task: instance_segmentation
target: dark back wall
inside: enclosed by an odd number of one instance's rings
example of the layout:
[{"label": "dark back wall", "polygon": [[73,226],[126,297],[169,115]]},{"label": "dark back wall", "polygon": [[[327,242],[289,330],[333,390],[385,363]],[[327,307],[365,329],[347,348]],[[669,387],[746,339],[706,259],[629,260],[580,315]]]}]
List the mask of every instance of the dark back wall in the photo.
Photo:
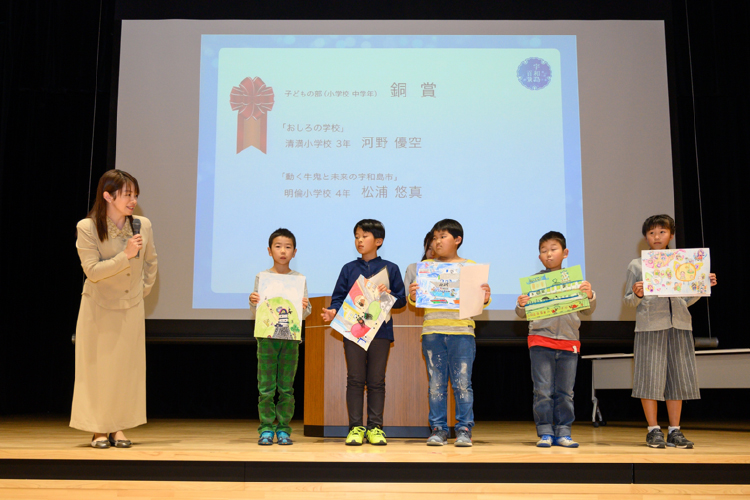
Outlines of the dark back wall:
[{"label": "dark back wall", "polygon": [[[203,2],[142,2],[35,0],[10,0],[0,13],[1,92],[0,109],[0,281],[3,287],[0,335],[0,414],[69,414],[74,368],[72,343],[83,277],[74,246],[76,221],[85,216],[91,191],[112,160],[112,80],[117,56],[116,16],[143,9],[155,17],[192,17]],[[742,259],[747,180],[750,97],[748,90],[750,47],[744,31],[750,23],[750,3],[723,1],[529,1],[483,2],[474,0],[456,5],[416,1],[394,6],[350,3],[346,10],[307,2],[295,9],[287,5],[212,2],[213,17],[324,19],[414,18],[451,19],[627,18],[640,11],[643,18],[668,18],[671,93],[675,144],[675,185],[680,246],[711,246],[713,265],[721,283],[710,300],[711,329],[725,347],[748,347],[742,319],[741,284],[729,276],[735,255]],[[150,416],[257,418],[254,344],[148,344],[148,403]],[[532,420],[528,351],[519,344],[480,345],[474,372],[477,420]],[[703,400],[686,405],[685,419],[748,419],[732,401],[748,396],[748,391],[705,391]],[[601,394],[609,418],[641,419],[640,405],[623,390]],[[590,418],[590,366],[581,361],[578,375],[576,407],[579,420]],[[628,342],[585,345],[586,353],[631,351]],[[697,332],[708,334],[707,305],[692,307]],[[303,363],[297,379],[298,419],[301,415]],[[613,220],[612,231],[621,230]]]}]

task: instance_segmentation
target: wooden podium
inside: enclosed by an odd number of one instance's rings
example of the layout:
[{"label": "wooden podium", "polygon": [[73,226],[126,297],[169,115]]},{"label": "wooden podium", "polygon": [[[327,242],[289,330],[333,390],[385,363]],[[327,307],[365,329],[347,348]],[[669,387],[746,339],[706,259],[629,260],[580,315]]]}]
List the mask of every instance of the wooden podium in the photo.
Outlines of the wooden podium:
[{"label": "wooden podium", "polygon": [[[321,309],[330,305],[330,297],[310,298],[313,313],[305,320],[304,435],[316,437],[345,437],[348,432],[348,420],[346,404],[346,384],[347,372],[343,344],[346,340],[321,319]],[[408,306],[392,314],[394,325],[394,342],[391,346],[386,373],[386,395],[384,417],[384,430],[387,436],[396,438],[417,437],[427,437],[430,433],[428,418],[428,376],[421,347],[421,335],[423,310]],[[455,426],[455,405],[452,391],[449,386],[448,405],[449,427]],[[365,397],[365,419],[367,414]]]}]

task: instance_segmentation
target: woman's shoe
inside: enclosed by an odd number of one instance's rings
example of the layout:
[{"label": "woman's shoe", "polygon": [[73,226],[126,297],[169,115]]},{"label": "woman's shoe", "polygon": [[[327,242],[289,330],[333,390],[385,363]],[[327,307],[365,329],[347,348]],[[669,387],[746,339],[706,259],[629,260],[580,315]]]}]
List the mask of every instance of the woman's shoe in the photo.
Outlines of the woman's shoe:
[{"label": "woman's shoe", "polygon": [[129,448],[132,446],[132,442],[129,440],[118,440],[114,439],[114,433],[110,433],[108,438],[109,440],[109,444],[117,448]]},{"label": "woman's shoe", "polygon": [[102,439],[94,439],[97,437],[94,435],[90,444],[92,448],[99,449],[106,449],[110,447],[110,443],[106,438]]}]

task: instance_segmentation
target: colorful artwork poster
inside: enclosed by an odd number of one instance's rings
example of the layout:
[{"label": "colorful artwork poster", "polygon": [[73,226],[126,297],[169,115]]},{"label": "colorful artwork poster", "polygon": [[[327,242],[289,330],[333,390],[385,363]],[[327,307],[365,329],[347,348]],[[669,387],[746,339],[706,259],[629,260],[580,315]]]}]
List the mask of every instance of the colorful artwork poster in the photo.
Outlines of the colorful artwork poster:
[{"label": "colorful artwork poster", "polygon": [[417,276],[416,281],[418,285],[416,306],[420,308],[447,309],[460,309],[460,303],[460,274],[461,264],[455,263],[433,262],[421,262],[417,264]]},{"label": "colorful artwork poster", "polygon": [[396,299],[386,292],[380,293],[377,289],[377,283],[367,279],[360,275],[350,290],[344,302],[331,323],[332,328],[339,332],[347,339],[355,343],[363,349],[368,350],[371,342],[386,319]]},{"label": "colorful artwork poster", "polygon": [[[387,290],[390,290],[390,282],[388,274],[387,267],[384,266],[383,268],[372,276],[367,279],[373,283],[376,287],[380,284],[383,284]],[[391,318],[391,312],[389,311],[386,317],[385,322],[389,321]]]},{"label": "colorful artwork poster", "polygon": [[260,273],[258,290],[261,300],[256,307],[254,337],[301,341],[302,328],[302,302],[304,295],[305,277],[300,275],[288,275],[265,272]]},{"label": "colorful artwork poster", "polygon": [[589,301],[585,293],[579,290],[580,285],[583,281],[583,275],[580,265],[568,268],[535,275],[520,279],[522,293],[531,297],[525,308],[527,320],[531,321],[559,316],[585,310],[590,308]]},{"label": "colorful artwork poster", "polygon": [[710,254],[708,248],[697,248],[693,249],[678,249],[650,250],[642,251],[642,279],[644,283],[644,295],[667,297],[672,296],[710,296]]}]

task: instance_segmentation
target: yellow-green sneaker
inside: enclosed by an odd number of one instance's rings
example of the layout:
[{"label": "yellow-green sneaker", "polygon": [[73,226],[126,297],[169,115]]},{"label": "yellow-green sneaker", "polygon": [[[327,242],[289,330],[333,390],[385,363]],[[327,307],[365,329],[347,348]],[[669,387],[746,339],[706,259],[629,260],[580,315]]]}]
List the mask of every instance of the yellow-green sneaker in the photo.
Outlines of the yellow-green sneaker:
[{"label": "yellow-green sneaker", "polygon": [[367,430],[366,435],[367,440],[370,444],[378,446],[382,446],[387,445],[386,436],[382,429],[376,427],[371,429]]},{"label": "yellow-green sneaker", "polygon": [[346,440],[345,444],[351,446],[362,446],[366,431],[365,427],[360,426],[356,426],[350,430]]}]

